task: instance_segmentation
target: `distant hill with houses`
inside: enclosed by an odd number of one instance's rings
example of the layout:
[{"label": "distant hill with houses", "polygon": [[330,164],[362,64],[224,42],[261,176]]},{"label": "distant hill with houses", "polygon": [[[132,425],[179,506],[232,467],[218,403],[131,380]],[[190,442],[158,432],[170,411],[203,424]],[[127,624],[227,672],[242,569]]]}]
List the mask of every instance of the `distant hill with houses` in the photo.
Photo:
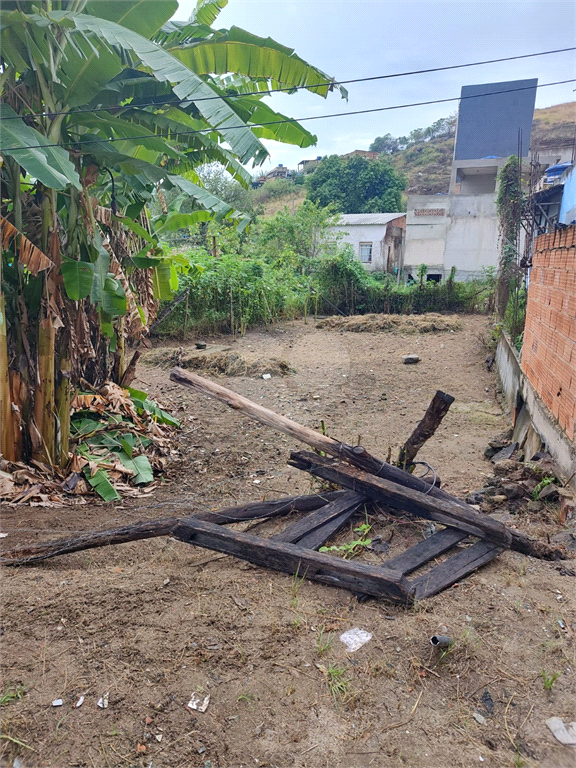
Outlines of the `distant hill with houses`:
[{"label": "distant hill with houses", "polygon": [[[448,192],[454,147],[454,137],[440,137],[424,141],[417,142],[389,156],[395,169],[404,173],[408,181],[406,194],[443,194]],[[542,152],[553,147],[566,146],[574,143],[576,127],[576,105],[572,102],[535,110],[531,138],[531,151]],[[275,195],[273,199],[263,201],[265,215],[272,215],[286,205],[292,207],[300,205],[305,197],[304,187],[297,187],[285,195]],[[375,153],[358,151],[357,153],[367,156]],[[355,153],[351,151],[346,157]]]}]

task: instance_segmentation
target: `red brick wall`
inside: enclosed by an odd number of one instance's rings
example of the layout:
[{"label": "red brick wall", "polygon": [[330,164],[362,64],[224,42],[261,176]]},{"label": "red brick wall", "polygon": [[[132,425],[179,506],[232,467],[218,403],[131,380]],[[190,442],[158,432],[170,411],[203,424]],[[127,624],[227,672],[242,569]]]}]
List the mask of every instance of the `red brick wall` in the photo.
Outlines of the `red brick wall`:
[{"label": "red brick wall", "polygon": [[528,292],[526,322],[522,351],[521,367],[537,393],[552,413],[569,439],[575,440],[576,410],[576,225],[563,230],[537,237],[534,244],[533,259]]}]

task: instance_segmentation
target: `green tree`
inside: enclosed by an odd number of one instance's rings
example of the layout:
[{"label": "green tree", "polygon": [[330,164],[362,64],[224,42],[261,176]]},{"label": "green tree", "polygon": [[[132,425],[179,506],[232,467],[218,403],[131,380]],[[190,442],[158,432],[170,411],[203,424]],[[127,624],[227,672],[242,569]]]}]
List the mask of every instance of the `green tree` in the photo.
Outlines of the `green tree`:
[{"label": "green tree", "polygon": [[314,172],[306,180],[308,195],[311,201],[321,206],[333,205],[337,211],[347,214],[356,213],[396,212],[402,210],[402,199],[401,194],[406,184],[405,179],[395,171],[386,160],[369,160],[356,156],[345,160],[334,155],[323,159]]},{"label": "green tree", "polygon": [[369,149],[370,151],[377,152],[387,155],[397,153],[400,149],[399,140],[389,133],[377,138],[370,144]]},{"label": "green tree", "polygon": [[[244,164],[263,162],[268,153],[260,139],[274,139],[304,147],[315,143],[315,137],[294,121],[282,123],[284,116],[269,108],[258,91],[303,87],[324,97],[331,89],[328,76],[273,40],[260,38],[240,29],[215,30],[210,27],[228,0],[200,0],[188,22],[170,22],[179,5],[175,0],[4,0],[0,14],[1,211],[3,219],[0,308],[0,395],[2,422],[2,453],[6,459],[37,458],[52,464],[67,463],[71,388],[83,377],[95,385],[110,375],[121,381],[125,340],[141,331],[155,311],[155,301],[170,297],[177,284],[176,269],[163,252],[158,238],[162,234],[212,219],[246,224],[249,218],[203,187],[198,167],[216,161],[240,184],[249,185],[251,178]],[[144,207],[157,194],[161,212],[151,223]]]}]

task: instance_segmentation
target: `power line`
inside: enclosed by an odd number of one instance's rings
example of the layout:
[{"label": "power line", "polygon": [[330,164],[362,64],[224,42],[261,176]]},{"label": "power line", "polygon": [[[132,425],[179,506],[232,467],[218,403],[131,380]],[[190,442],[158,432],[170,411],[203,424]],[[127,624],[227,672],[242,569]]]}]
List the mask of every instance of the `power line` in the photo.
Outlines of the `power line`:
[{"label": "power line", "polygon": [[[304,89],[310,90],[326,86],[330,87],[402,77],[464,68],[536,57],[566,52],[575,51],[576,47],[548,51],[469,63],[454,65],[375,76],[338,81],[332,80],[306,85],[233,94],[222,94],[208,97],[188,98],[171,102],[145,102],[112,105],[105,107],[78,109],[70,111],[30,113],[23,116],[38,118],[45,117],[51,118],[61,115],[71,115],[87,113],[103,112],[126,109],[132,107],[158,106],[162,104],[178,104],[191,103],[220,99],[231,99],[254,95],[272,95],[276,93],[289,92]],[[6,120],[11,120],[23,117],[18,115],[2,118]]]},{"label": "power line", "polygon": [[[225,126],[225,130],[230,130],[269,126],[290,123],[299,123],[307,121],[350,116],[380,112],[413,107],[458,101],[526,90],[530,90],[535,87],[541,88],[576,82],[576,78],[532,86],[526,86],[522,87],[466,96],[462,96],[398,105],[325,115],[313,116],[231,126]],[[144,135],[106,139],[92,139],[72,141],[61,144],[48,144],[28,145],[24,147],[15,147],[3,149],[4,153],[34,149],[68,146],[72,148],[82,144],[110,143],[120,141],[159,138],[158,134],[149,134]],[[186,131],[181,131],[172,134],[173,137],[209,133],[220,130],[217,125],[209,128]]]}]

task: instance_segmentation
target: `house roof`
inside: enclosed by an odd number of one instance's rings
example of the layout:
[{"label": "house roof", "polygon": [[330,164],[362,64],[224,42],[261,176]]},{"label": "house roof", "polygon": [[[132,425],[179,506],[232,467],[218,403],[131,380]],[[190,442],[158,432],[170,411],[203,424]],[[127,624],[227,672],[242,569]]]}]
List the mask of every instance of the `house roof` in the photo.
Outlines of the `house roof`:
[{"label": "house roof", "polygon": [[393,220],[406,215],[404,212],[397,212],[395,213],[378,213],[356,214],[348,214],[340,215],[339,220],[339,226],[371,225],[381,225],[386,224]]}]

